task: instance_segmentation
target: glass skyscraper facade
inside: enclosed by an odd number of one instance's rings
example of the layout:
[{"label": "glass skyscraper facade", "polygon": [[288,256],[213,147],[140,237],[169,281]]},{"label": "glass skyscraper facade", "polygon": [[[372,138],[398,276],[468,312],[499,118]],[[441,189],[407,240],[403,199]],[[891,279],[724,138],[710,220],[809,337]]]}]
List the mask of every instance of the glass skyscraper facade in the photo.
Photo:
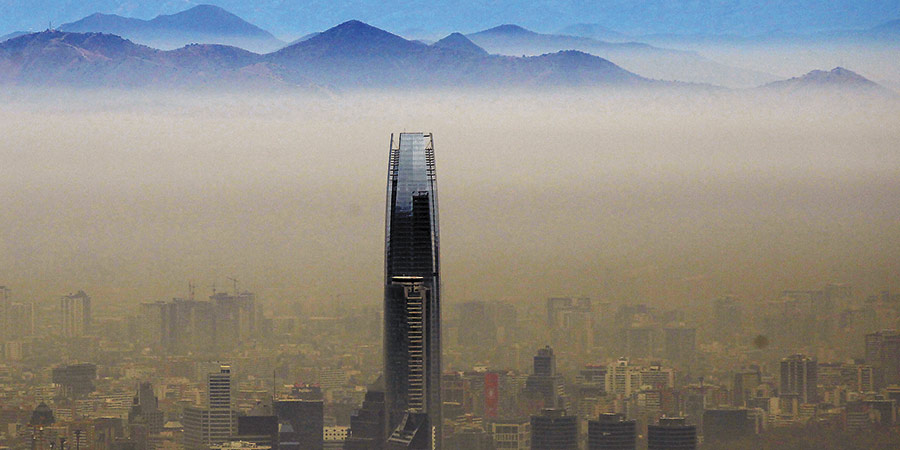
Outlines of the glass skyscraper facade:
[{"label": "glass skyscraper facade", "polygon": [[391,137],[387,189],[384,297],[384,362],[385,400],[389,424],[392,430],[402,424],[409,428],[411,413],[418,417],[427,416],[427,421],[418,432],[432,440],[435,448],[440,448],[442,433],[441,401],[440,394],[441,361],[439,229],[433,139],[429,133],[402,133]]}]

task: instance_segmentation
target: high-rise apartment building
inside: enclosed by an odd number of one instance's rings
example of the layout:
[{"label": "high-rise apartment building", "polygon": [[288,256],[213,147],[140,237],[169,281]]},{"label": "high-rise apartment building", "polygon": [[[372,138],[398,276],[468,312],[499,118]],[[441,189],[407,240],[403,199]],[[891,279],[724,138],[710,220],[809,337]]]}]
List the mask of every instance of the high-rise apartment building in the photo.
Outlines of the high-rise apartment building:
[{"label": "high-rise apartment building", "polygon": [[790,397],[795,397],[800,404],[813,404],[818,402],[817,389],[817,359],[798,354],[782,359],[780,366],[780,387],[779,396],[783,398]]},{"label": "high-rise apartment building", "polygon": [[610,365],[607,373],[606,392],[612,395],[619,395],[629,397],[634,392],[640,389],[641,383],[641,368],[636,366],[629,365],[628,358],[619,358],[616,362]]},{"label": "high-rise apartment building", "polygon": [[[389,156],[385,244],[384,349],[384,379],[386,387],[385,400],[390,428],[407,432],[424,433],[429,447],[440,449],[442,438],[441,391],[441,335],[439,234],[435,161],[432,135],[427,133],[400,133],[396,139],[392,135]],[[417,438],[409,442],[421,442]]]},{"label": "high-rise apartment building", "polygon": [[78,291],[78,293],[62,296],[59,300],[60,333],[65,337],[75,337],[82,336],[89,333],[91,324],[91,298],[83,291]]}]

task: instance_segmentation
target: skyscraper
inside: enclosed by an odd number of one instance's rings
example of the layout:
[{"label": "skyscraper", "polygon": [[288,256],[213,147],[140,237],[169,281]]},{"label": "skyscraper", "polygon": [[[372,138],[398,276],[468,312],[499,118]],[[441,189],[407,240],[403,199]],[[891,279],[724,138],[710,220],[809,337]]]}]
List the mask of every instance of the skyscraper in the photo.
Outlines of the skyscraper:
[{"label": "skyscraper", "polygon": [[555,408],[562,407],[563,403],[561,397],[564,393],[564,381],[562,377],[557,374],[555,357],[551,347],[547,346],[539,350],[533,359],[533,374],[527,377],[524,392],[531,402],[531,407],[535,410],[539,411],[545,408]]},{"label": "skyscraper", "polygon": [[207,374],[207,403],[209,410],[209,433],[211,443],[225,442],[234,432],[234,417],[232,395],[234,388],[232,378],[232,366],[222,364],[217,372],[211,372]]},{"label": "skyscraper", "polygon": [[599,415],[598,420],[592,420],[588,422],[588,450],[634,450],[636,447],[636,420],[625,420],[623,416],[619,414],[606,413]]},{"label": "skyscraper", "polygon": [[72,294],[61,297],[59,301],[60,333],[65,337],[78,337],[89,333],[91,325],[91,298],[83,291],[79,291],[75,294]]},{"label": "skyscraper", "polygon": [[[429,442],[434,435],[434,448],[440,448],[442,435],[441,398],[440,380],[441,376],[440,282],[439,235],[435,165],[432,135],[427,133],[400,133],[396,140],[391,137],[387,186],[387,199],[385,244],[384,349],[384,378],[386,386],[385,400],[390,428],[404,427],[404,433],[409,432],[410,423],[418,424]],[[423,414],[428,420],[420,420]]]},{"label": "skyscraper", "polygon": [[817,359],[798,354],[782,359],[780,366],[780,387],[779,396],[784,398],[789,397],[797,397],[800,404],[817,403]]},{"label": "skyscraper", "polygon": [[207,399],[205,407],[185,407],[183,415],[185,449],[191,450],[202,450],[214,444],[218,444],[227,441],[235,432],[235,413],[233,409],[232,393],[234,389],[231,366],[222,364],[217,372],[213,371],[207,374]]},{"label": "skyscraper", "polygon": [[687,425],[684,418],[668,418],[662,417],[659,421],[658,425],[648,425],[648,433],[647,445],[648,450],[695,450],[697,447],[697,440],[696,427],[692,425]]},{"label": "skyscraper", "polygon": [[561,409],[543,409],[540,415],[531,416],[532,446],[532,450],[574,450],[578,448],[578,421],[576,416],[572,415],[567,415],[565,410]]}]

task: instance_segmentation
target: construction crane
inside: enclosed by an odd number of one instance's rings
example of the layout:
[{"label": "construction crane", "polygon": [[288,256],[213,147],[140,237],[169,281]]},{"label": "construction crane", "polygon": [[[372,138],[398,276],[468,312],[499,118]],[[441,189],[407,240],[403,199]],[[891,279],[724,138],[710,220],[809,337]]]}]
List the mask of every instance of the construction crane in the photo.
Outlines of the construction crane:
[{"label": "construction crane", "polygon": [[238,280],[234,277],[225,277],[229,280],[233,282],[234,295],[237,296],[238,294]]}]

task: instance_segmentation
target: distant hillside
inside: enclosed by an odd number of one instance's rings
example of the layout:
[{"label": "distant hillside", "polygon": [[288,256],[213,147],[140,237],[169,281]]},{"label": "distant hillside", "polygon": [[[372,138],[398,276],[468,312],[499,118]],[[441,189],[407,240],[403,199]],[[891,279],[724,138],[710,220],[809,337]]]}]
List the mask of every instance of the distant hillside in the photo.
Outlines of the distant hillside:
[{"label": "distant hillside", "polygon": [[838,67],[830,71],[815,70],[802,76],[767,84],[761,87],[762,89],[784,93],[802,93],[819,94],[823,92],[864,94],[887,97],[900,97],[897,93],[866,78],[852,71],[841,67]]},{"label": "distant hillside", "polygon": [[285,45],[283,46],[286,47],[291,46],[298,43],[305,41],[322,33],[320,32],[312,32],[314,33],[309,33],[298,38],[292,41]]},{"label": "distant hillside", "polygon": [[0,42],[1,42],[17,37],[24,35],[29,34],[29,32],[20,31],[16,31],[2,36],[0,36]]},{"label": "distant hillside", "polygon": [[267,77],[244,72],[259,60],[260,56],[238,48],[218,45],[194,45],[171,51],[164,51],[137,44],[115,35],[98,33],[73,33],[52,30],[25,35],[0,43],[0,83],[47,86],[122,87],[156,86],[160,87],[218,85],[229,83],[270,86],[278,85]]},{"label": "distant hillside", "polygon": [[427,45],[406,39],[358,21],[350,21],[275,52],[261,55],[230,46],[206,44],[191,45],[168,51],[154,49],[110,34],[49,31],[25,35],[0,43],[0,82],[27,85],[134,86],[195,86],[224,84],[237,87],[245,85],[266,87],[277,86],[378,87],[460,87],[598,86],[613,85],[645,86],[664,85],[633,74],[602,58],[576,51],[557,52],[531,57],[516,57],[489,55],[462,36],[450,36],[440,45]]},{"label": "distant hillside", "polygon": [[565,50],[578,50],[605,58],[627,69],[643,76],[656,79],[696,83],[705,83],[730,87],[751,87],[777,80],[776,76],[759,72],[727,66],[705,58],[695,53],[661,48],[637,42],[625,42],[613,43],[585,37],[536,33],[514,24],[506,24],[467,35],[470,40],[491,53],[510,55],[534,55]]},{"label": "distant hillside", "polygon": [[551,83],[570,84],[576,81],[581,84],[593,85],[621,83],[652,83],[599,57],[586,55],[579,65],[560,66],[550,55],[532,58],[517,58],[488,55],[465,45],[457,38],[450,38],[456,44],[444,46],[429,46],[417,41],[411,41],[358,21],[348,21],[308,39],[263,57],[274,66],[279,67],[284,78],[296,83],[318,82],[333,85],[377,86],[523,86]]},{"label": "distant hillside", "polygon": [[449,49],[481,55],[486,55],[489,53],[475,44],[470,40],[460,33],[456,32],[451,34],[431,45],[434,47]]},{"label": "distant hillside", "polygon": [[200,5],[176,14],[159,16],[150,20],[145,20],[100,13],[93,14],[78,21],[61,25],[58,30],[74,32],[100,32],[118,35],[143,44],[162,49],[176,48],[193,43],[222,44],[236,46],[254,51],[265,52],[279,48],[285,44],[269,33],[219,7],[208,5]]}]

